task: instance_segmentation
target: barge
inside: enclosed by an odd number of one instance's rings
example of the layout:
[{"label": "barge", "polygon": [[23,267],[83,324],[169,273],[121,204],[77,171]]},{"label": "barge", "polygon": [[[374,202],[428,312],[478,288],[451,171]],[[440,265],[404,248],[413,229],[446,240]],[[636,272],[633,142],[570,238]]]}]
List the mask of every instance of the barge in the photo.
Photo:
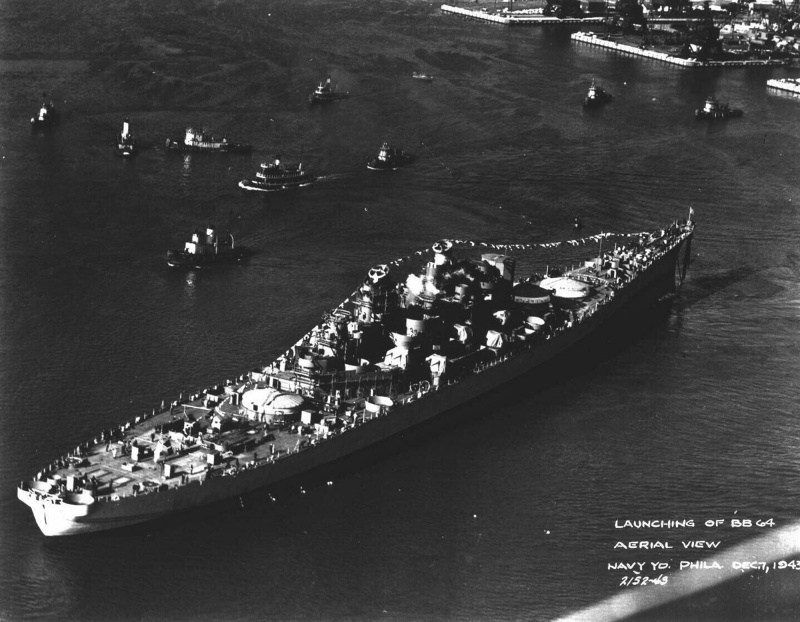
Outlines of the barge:
[{"label": "barge", "polygon": [[800,79],[794,78],[782,78],[780,79],[771,79],[767,80],[767,86],[770,88],[781,91],[791,93],[795,95],[800,95]]}]

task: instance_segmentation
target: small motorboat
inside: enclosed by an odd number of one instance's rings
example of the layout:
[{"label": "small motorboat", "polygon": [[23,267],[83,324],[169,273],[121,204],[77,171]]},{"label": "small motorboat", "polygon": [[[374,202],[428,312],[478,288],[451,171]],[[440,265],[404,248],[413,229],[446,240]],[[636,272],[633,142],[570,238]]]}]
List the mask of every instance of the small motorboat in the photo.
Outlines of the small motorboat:
[{"label": "small motorboat", "polygon": [[205,133],[203,130],[198,131],[188,126],[183,141],[172,140],[168,137],[165,144],[167,151],[185,153],[250,153],[253,145],[236,143],[230,142],[225,135],[221,139]]},{"label": "small motorboat", "polygon": [[337,92],[331,83],[331,78],[329,75],[325,82],[320,82],[314,91],[308,96],[309,104],[322,104],[342,99],[344,95]]},{"label": "small motorboat", "polygon": [[[49,129],[58,123],[58,115],[52,100],[48,100],[43,102],[39,110],[30,120],[32,131],[43,131]],[[47,98],[47,93],[43,94],[43,98]]]},{"label": "small motorboat", "polygon": [[402,150],[391,146],[388,142],[384,142],[379,150],[377,156],[368,162],[367,167],[372,170],[394,170],[409,164],[415,159],[413,155],[406,153]]},{"label": "small motorboat", "polygon": [[602,106],[612,101],[613,97],[610,93],[606,92],[602,87],[596,85],[593,80],[584,99],[583,106],[589,108]]},{"label": "small motorboat", "polygon": [[578,215],[575,215],[573,219],[572,224],[574,230],[578,231],[583,229],[583,222],[582,218]]},{"label": "small motorboat", "polygon": [[168,250],[167,255],[167,262],[170,267],[204,268],[222,264],[239,263],[247,259],[251,253],[246,247],[236,245],[233,235],[229,233],[229,239],[225,238],[220,239],[213,224],[209,225],[204,234],[200,230],[196,230],[192,236],[191,241],[185,243],[184,248],[179,250]]},{"label": "small motorboat", "polygon": [[283,165],[278,155],[272,161],[260,164],[260,170],[256,172],[255,179],[239,181],[239,187],[245,190],[267,192],[285,190],[290,188],[307,186],[314,182],[315,177],[303,169],[302,162],[295,167]]},{"label": "small motorboat", "polygon": [[121,132],[118,134],[116,143],[115,152],[118,155],[124,157],[130,157],[136,154],[138,147],[136,140],[132,132],[130,131],[129,120],[126,118],[123,122],[123,126]]},{"label": "small motorboat", "polygon": [[431,75],[424,73],[414,71],[412,75],[412,78],[419,80],[431,82],[434,78]]},{"label": "small motorboat", "polygon": [[721,103],[710,95],[705,102],[703,108],[695,110],[695,118],[698,120],[704,120],[709,119],[713,120],[740,117],[743,115],[743,111],[739,109],[732,109],[726,104]]}]

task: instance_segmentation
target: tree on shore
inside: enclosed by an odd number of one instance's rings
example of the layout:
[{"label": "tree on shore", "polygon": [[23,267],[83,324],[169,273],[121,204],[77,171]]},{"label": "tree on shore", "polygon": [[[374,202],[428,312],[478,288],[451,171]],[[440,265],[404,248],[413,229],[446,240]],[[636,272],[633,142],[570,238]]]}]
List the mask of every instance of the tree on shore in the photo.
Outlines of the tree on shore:
[{"label": "tree on shore", "polygon": [[578,17],[582,17],[584,13],[579,0],[560,0],[556,2],[552,0],[547,0],[547,5],[542,12],[546,16],[555,16],[561,18]]},{"label": "tree on shore", "polygon": [[663,0],[663,4],[667,13],[671,15],[680,15],[685,13],[689,11],[691,4],[690,0]]},{"label": "tree on shore", "polygon": [[646,20],[644,16],[643,7],[637,0],[618,0],[616,5],[618,13],[622,19],[622,25],[623,31],[628,32],[633,31],[636,25],[642,27],[646,27]]}]

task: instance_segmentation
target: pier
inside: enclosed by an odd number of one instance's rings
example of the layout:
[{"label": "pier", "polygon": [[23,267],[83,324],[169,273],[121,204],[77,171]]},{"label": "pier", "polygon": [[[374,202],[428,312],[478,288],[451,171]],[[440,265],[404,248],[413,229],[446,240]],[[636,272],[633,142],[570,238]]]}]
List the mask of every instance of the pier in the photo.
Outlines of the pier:
[{"label": "pier", "polygon": [[715,60],[701,60],[694,58],[683,58],[644,47],[640,47],[618,42],[601,35],[591,32],[579,32],[571,34],[571,40],[603,48],[622,54],[633,56],[648,58],[673,65],[684,67],[738,67],[761,66],[783,66],[791,63],[791,59],[759,59],[719,61]]},{"label": "pier", "polygon": [[465,19],[507,25],[570,25],[590,23],[603,23],[604,17],[572,18],[560,18],[552,16],[545,16],[540,13],[527,12],[509,13],[491,13],[485,10],[472,10],[444,4],[440,8],[443,13],[455,14]]},{"label": "pier", "polygon": [[767,80],[767,86],[770,88],[787,93],[800,96],[800,79],[784,78],[782,79],[771,79]]}]

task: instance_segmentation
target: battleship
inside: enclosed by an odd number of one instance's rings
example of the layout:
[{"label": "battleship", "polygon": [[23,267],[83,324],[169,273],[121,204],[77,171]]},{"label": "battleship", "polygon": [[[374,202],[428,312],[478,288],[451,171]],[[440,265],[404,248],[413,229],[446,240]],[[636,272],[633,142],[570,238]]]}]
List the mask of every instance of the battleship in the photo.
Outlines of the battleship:
[{"label": "battleship", "polygon": [[[676,220],[663,229],[626,234],[604,233],[558,243],[493,244],[474,240],[443,240],[403,258],[372,267],[352,294],[270,363],[110,427],[51,462],[17,488],[18,499],[29,506],[42,533],[49,536],[82,534],[131,526],[240,496],[287,480],[332,469],[336,462],[461,406],[511,380],[544,369],[565,351],[580,353],[590,337],[632,314],[634,318],[651,314],[658,303],[671,297],[686,275],[695,225],[692,209],[687,219]],[[595,250],[578,266],[517,276],[517,256],[536,250],[591,244]]]}]

